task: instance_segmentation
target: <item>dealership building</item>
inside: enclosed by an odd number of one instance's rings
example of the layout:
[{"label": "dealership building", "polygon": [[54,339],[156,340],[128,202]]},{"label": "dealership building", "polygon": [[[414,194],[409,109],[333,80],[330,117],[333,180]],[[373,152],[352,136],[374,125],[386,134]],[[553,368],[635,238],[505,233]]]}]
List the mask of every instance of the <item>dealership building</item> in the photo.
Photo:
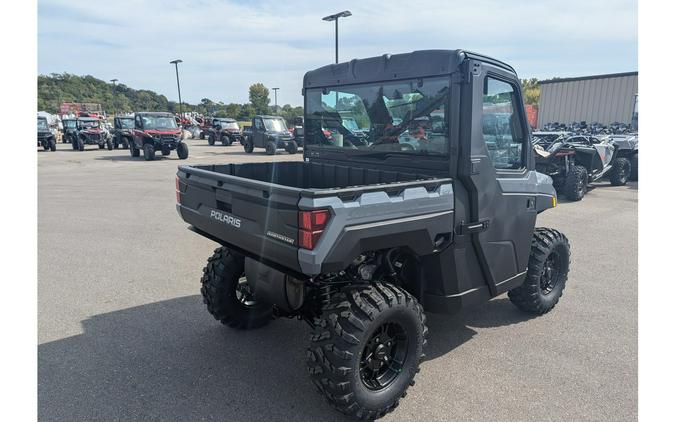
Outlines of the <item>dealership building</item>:
[{"label": "dealership building", "polygon": [[537,120],[537,126],[541,128],[548,123],[557,122],[567,124],[584,121],[588,123],[597,122],[607,125],[616,122],[629,124],[633,123],[633,117],[637,115],[638,81],[638,72],[621,73],[546,80],[540,82],[540,96]]}]

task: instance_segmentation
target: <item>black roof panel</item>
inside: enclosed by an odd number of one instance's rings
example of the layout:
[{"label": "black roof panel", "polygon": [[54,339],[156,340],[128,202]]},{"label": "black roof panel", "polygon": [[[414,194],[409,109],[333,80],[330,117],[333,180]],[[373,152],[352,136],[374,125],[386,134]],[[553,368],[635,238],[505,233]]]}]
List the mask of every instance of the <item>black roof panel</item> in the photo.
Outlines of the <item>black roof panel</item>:
[{"label": "black roof panel", "polygon": [[303,87],[306,88],[381,81],[446,75],[454,72],[465,58],[469,58],[488,62],[515,74],[513,68],[502,62],[488,57],[462,50],[420,50],[408,53],[380,56],[362,59],[356,59],[346,62],[324,66],[306,73],[303,82]]}]

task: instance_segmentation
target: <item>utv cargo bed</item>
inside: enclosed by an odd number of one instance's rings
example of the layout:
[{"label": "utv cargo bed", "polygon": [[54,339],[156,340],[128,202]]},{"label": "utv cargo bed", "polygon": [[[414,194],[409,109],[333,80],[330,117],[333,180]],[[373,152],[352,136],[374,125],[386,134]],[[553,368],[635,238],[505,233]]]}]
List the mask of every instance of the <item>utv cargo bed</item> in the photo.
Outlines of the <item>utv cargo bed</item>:
[{"label": "utv cargo bed", "polygon": [[[335,215],[337,208],[348,210],[343,217],[342,225],[363,223],[366,219],[380,221],[432,213],[441,209],[453,209],[451,179],[406,172],[311,162],[270,162],[214,165],[179,166],[177,177],[177,208],[180,215],[198,233],[269,265],[298,275],[319,272],[324,264],[331,265],[323,260],[329,251],[321,252],[319,246],[312,251],[300,250],[300,255],[306,252],[313,254],[303,266],[299,261],[299,214],[300,210],[329,209]],[[429,234],[417,233],[426,251],[433,250],[433,237]],[[402,229],[401,235],[409,235],[407,240],[417,235]],[[340,243],[331,238],[333,248],[340,248]],[[414,231],[416,224],[409,221],[406,226]],[[440,194],[441,186],[445,186],[444,195]],[[335,257],[344,255],[333,252]],[[349,248],[349,242],[341,246]],[[345,237],[343,232],[335,235]]]}]

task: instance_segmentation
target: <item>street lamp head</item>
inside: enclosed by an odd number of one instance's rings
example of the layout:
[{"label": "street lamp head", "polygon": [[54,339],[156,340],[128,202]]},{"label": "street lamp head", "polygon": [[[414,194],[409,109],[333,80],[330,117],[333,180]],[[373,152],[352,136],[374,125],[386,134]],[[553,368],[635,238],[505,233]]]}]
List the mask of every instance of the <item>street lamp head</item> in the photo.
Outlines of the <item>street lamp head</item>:
[{"label": "street lamp head", "polygon": [[338,19],[338,18],[351,16],[352,14],[350,11],[347,10],[331,15],[322,18],[322,20],[327,21],[333,21]]},{"label": "street lamp head", "polygon": [[274,88],[270,88],[273,90],[278,90],[281,88],[276,87]]},{"label": "street lamp head", "polygon": [[175,64],[182,63],[182,60],[181,59],[177,59],[172,61],[171,60],[170,64]]},{"label": "street lamp head", "polygon": [[110,82],[112,82],[114,84],[119,80],[117,79],[111,79]]}]

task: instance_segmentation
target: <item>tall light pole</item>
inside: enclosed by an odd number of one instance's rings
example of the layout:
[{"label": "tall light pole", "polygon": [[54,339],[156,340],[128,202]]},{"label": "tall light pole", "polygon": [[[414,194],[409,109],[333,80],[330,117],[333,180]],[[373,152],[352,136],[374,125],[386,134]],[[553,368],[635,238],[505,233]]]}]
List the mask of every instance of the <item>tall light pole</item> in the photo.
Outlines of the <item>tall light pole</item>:
[{"label": "tall light pole", "polygon": [[181,97],[180,86],[178,70],[178,63],[182,63],[182,59],[177,59],[172,61],[169,63],[175,65],[177,84],[179,100],[179,113],[182,119],[182,101]]},{"label": "tall light pole", "polygon": [[113,117],[116,116],[115,96],[116,92],[116,81],[117,83],[118,79],[112,79],[110,81],[113,85],[112,105],[113,107]]},{"label": "tall light pole", "polygon": [[338,63],[338,22],[339,18],[343,17],[348,17],[352,15],[351,11],[346,10],[341,12],[321,18],[325,21],[335,21],[335,63]]},{"label": "tall light pole", "polygon": [[277,92],[279,89],[277,86],[276,88],[272,88],[273,91],[274,89],[274,103],[275,113],[278,113],[277,98]]}]

